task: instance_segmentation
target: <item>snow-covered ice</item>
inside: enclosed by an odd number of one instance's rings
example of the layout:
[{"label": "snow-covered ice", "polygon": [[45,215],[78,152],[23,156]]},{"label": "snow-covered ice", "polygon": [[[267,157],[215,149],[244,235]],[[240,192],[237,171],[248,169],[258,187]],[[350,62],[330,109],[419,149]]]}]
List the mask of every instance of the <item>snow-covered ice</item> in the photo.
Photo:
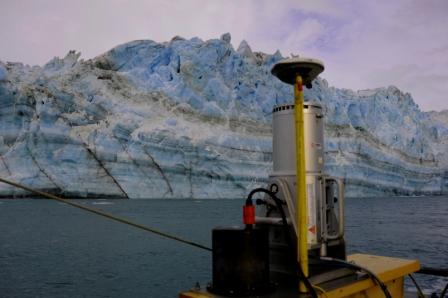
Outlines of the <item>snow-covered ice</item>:
[{"label": "snow-covered ice", "polygon": [[[79,60],[80,54],[71,50],[64,59],[55,58],[42,67],[0,62],[0,176],[38,188],[68,196],[89,197],[171,198],[234,198],[246,196],[250,189],[264,184],[272,167],[271,114],[273,105],[292,101],[292,88],[269,74],[273,64],[283,58],[279,52],[270,55],[253,51],[244,40],[236,51],[232,46],[229,33],[220,38],[206,41],[195,38],[187,40],[177,36],[165,44],[147,40],[134,41],[121,45],[91,60]],[[420,111],[410,95],[392,87],[358,91],[330,87],[326,80],[316,79],[313,89],[306,90],[305,99],[322,103],[326,119],[325,143],[326,173],[346,179],[348,196],[407,195],[448,193],[448,123],[446,113],[427,113]],[[22,195],[23,191],[1,184],[0,191],[1,196]]]}]

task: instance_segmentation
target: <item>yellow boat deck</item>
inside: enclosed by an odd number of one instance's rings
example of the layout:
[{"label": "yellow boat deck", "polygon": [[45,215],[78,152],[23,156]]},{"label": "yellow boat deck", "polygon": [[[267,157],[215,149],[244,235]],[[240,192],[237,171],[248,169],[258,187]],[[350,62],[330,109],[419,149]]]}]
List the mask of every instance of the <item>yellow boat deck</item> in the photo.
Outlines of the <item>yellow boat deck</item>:
[{"label": "yellow boat deck", "polygon": [[[348,261],[352,262],[371,271],[379,277],[387,287],[390,293],[393,298],[404,298],[404,277],[419,270],[421,266],[417,260],[411,260],[362,254],[355,254],[348,257]],[[383,298],[384,294],[379,286],[375,282],[370,279],[362,279],[343,283],[339,286],[328,290],[322,287],[325,292],[317,291],[320,298],[341,298],[345,297],[350,298],[377,298]],[[190,291],[179,294],[179,298],[218,298],[222,297],[210,293],[205,290],[190,290]],[[277,292],[263,297],[270,298],[278,298],[301,297],[298,293],[278,291]]]}]

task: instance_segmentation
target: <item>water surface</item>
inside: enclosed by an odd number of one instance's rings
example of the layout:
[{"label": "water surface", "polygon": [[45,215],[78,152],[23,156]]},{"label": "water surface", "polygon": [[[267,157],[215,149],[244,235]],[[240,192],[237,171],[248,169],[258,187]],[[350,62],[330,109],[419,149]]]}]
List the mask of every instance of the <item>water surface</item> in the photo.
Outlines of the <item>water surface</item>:
[{"label": "water surface", "polygon": [[[197,281],[202,283],[210,279],[211,256],[209,252],[148,233],[83,211],[55,201],[26,199],[16,200],[2,199],[0,205],[0,297],[176,297],[179,291],[191,288]],[[426,266],[448,267],[448,198],[411,197],[407,198],[388,198],[346,199],[346,236],[349,253],[359,252],[408,258],[418,258]],[[210,231],[215,225],[240,225],[242,200],[76,200],[82,203],[185,238],[205,245],[210,246]],[[429,292],[441,287],[448,281],[441,278],[423,278],[417,275],[418,279]]]}]

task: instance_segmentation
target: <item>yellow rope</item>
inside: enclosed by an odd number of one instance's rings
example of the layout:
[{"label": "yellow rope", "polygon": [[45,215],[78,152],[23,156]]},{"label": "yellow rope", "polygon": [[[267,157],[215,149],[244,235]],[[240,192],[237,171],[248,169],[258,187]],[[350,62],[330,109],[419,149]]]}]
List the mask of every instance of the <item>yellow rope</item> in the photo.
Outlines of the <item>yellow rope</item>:
[{"label": "yellow rope", "polygon": [[70,201],[48,193],[37,190],[15,182],[0,178],[0,182],[1,182],[20,188],[49,199],[56,200],[80,209],[111,219],[143,230],[177,241],[196,247],[209,251],[212,251],[212,249],[208,247],[183,239],[179,237],[162,232],[153,228],[148,227],[143,225],[132,222],[130,220],[109,214],[102,211],[79,204]]}]

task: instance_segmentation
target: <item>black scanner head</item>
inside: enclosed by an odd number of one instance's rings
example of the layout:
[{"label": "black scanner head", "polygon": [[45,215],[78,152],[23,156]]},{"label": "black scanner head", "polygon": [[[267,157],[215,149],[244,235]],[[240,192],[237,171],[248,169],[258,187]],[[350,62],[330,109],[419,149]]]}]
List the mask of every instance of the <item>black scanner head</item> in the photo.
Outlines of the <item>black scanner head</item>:
[{"label": "black scanner head", "polygon": [[288,84],[294,85],[296,78],[297,74],[301,74],[303,85],[307,86],[311,86],[312,82],[319,74],[323,72],[324,68],[323,62],[317,59],[306,58],[298,57],[294,57],[285,59],[275,64],[271,71],[271,73],[277,77],[282,81]]}]

